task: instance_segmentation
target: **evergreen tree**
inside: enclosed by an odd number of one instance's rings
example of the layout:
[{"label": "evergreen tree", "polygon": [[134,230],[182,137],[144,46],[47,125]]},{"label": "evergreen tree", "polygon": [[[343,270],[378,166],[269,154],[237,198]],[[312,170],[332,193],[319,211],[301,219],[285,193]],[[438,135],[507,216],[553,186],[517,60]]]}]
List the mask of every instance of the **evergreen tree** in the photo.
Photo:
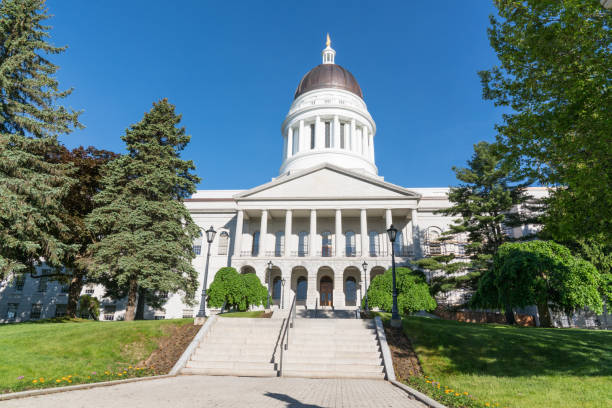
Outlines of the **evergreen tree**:
[{"label": "evergreen tree", "polygon": [[193,257],[192,243],[201,233],[184,205],[184,199],[194,193],[199,178],[190,172],[195,168],[192,162],[180,159],[180,153],[190,140],[183,127],[177,127],[181,119],[175,112],[174,106],[164,99],[153,105],[140,122],[130,127],[122,138],[127,146],[127,154],[107,164],[103,172],[102,184],[103,188],[94,198],[95,208],[87,219],[87,226],[98,239],[91,245],[92,255],[91,267],[94,278],[104,283],[110,295],[116,298],[127,296],[126,320],[134,320],[138,292],[142,287],[157,305],[164,293],[183,291],[186,303],[192,303],[198,286],[197,273],[191,264]]},{"label": "evergreen tree", "polygon": [[42,0],[5,0],[0,3],[0,220],[0,280],[7,274],[31,272],[42,257],[50,266],[61,267],[61,260],[74,248],[62,242],[59,236],[67,228],[60,216],[61,202],[74,180],[70,177],[70,165],[48,162],[49,152],[58,148],[57,135],[70,133],[73,129],[81,127],[78,121],[79,113],[65,108],[58,103],[70,94],[72,90],[58,90],[58,82],[54,76],[58,68],[47,59],[46,55],[61,54],[67,47],[55,47],[47,42],[50,27],[42,24],[49,16]]},{"label": "evergreen tree", "polygon": [[438,212],[442,214],[452,216],[459,216],[444,235],[448,236],[467,235],[466,253],[471,259],[470,264],[453,265],[449,260],[444,259],[422,260],[419,265],[425,269],[435,268],[436,264],[441,264],[441,270],[451,274],[469,267],[470,271],[459,279],[455,277],[440,277],[438,283],[440,288],[444,290],[460,287],[476,288],[477,282],[482,273],[490,267],[492,258],[498,247],[512,238],[505,233],[504,228],[519,226],[526,223],[534,223],[538,220],[527,218],[519,213],[510,211],[516,206],[521,205],[525,206],[531,197],[525,194],[525,187],[530,183],[526,182],[521,183],[522,179],[514,174],[496,144],[491,144],[483,141],[474,145],[474,153],[466,168],[453,168],[457,179],[464,183],[456,187],[451,187],[448,196],[451,206]]},{"label": "evergreen tree", "polygon": [[500,65],[480,73],[485,99],[494,101],[495,105],[507,107],[502,123],[497,126],[499,140],[513,161],[530,177],[538,179],[542,184],[553,187],[543,227],[556,242],[568,242],[599,236],[612,246],[612,119],[612,10],[603,8],[599,0],[496,0],[499,18],[491,16],[491,26],[488,31],[490,42],[498,57]]}]

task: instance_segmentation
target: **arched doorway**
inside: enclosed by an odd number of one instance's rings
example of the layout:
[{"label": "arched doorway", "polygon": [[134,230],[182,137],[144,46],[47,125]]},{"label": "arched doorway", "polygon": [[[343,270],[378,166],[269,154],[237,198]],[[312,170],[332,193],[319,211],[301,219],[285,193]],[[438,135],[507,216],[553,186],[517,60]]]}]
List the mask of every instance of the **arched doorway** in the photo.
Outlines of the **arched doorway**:
[{"label": "arched doorway", "polygon": [[331,278],[327,276],[323,276],[320,281],[320,286],[319,290],[320,294],[320,306],[333,306],[333,282]]},{"label": "arched doorway", "polygon": [[357,294],[357,283],[354,277],[351,276],[346,279],[345,284],[345,306],[356,306]]},{"label": "arched doorway", "polygon": [[276,276],[273,280],[272,293],[272,297],[275,305],[278,305],[280,308],[281,299],[282,285],[282,281],[280,276]]},{"label": "arched doorway", "polygon": [[299,305],[303,305],[306,303],[307,297],[307,291],[308,287],[307,278],[303,276],[302,276],[297,279],[296,292],[296,304]]}]

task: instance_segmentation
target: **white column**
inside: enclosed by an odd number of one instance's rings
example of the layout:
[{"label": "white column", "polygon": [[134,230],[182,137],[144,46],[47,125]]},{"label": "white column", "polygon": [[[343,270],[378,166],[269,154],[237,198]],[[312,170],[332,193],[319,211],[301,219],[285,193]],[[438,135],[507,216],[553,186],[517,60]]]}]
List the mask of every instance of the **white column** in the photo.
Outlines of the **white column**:
[{"label": "white column", "polygon": [[391,209],[386,209],[385,213],[386,229],[389,229],[393,222],[392,221],[392,213]]},{"label": "white column", "polygon": [[287,144],[287,138],[286,133],[283,137],[283,160],[284,160],[288,157]]},{"label": "white column", "polygon": [[373,138],[373,134],[368,132],[369,156],[369,160],[374,161],[374,153]]},{"label": "white column", "polygon": [[344,281],[344,276],[343,271],[334,271],[333,294],[333,304],[335,308],[341,308],[345,307]]},{"label": "white column", "polygon": [[243,231],[244,211],[242,210],[238,210],[237,214],[236,223],[235,235],[234,240],[234,256],[238,258],[241,254],[242,246]]},{"label": "white column", "polygon": [[293,128],[291,127],[289,127],[287,133],[287,156],[288,158],[292,156],[293,154]]},{"label": "white column", "polygon": [[324,129],[322,129],[322,123],[320,117],[321,116],[316,116],[315,123],[315,149],[317,150],[321,148],[324,144],[325,140]]},{"label": "white column", "polygon": [[350,125],[350,139],[351,141],[350,146],[350,150],[353,151],[357,151],[357,147],[356,130],[355,121],[356,120],[352,119]]},{"label": "white column", "polygon": [[340,148],[340,124],[339,119],[337,115],[335,115],[333,119],[332,143],[331,145],[335,148],[338,149]]},{"label": "white column", "polygon": [[309,246],[309,256],[312,257],[316,256],[315,243],[316,232],[317,218],[316,210],[312,209],[310,215],[310,223]]},{"label": "white column", "polygon": [[342,256],[342,247],[343,249],[342,242],[342,219],[341,210],[337,208],[335,215],[335,256],[338,257]]},{"label": "white column", "polygon": [[421,252],[420,238],[419,236],[420,232],[418,222],[418,213],[417,209],[412,209],[411,217],[412,219],[412,238],[414,257],[418,258],[422,257]]},{"label": "white column", "polygon": [[309,150],[310,146],[308,145],[309,141],[305,136],[304,129],[304,121],[300,119],[299,124],[299,143],[300,141],[299,147],[299,151],[305,151]]},{"label": "white column", "polygon": [[368,133],[367,126],[363,126],[362,129],[362,143],[363,149],[362,153],[364,157],[369,157],[368,142]]},{"label": "white column", "polygon": [[286,210],[285,225],[285,254],[283,254],[287,257],[291,256],[291,252],[290,250],[292,249],[291,245],[292,239],[291,241],[292,231],[292,210],[288,209],[290,210]]},{"label": "white column", "polygon": [[361,238],[361,256],[364,257],[369,255],[368,250],[368,242],[367,219],[367,213],[366,209],[361,209],[360,220],[360,228],[361,230],[360,234]]},{"label": "white column", "polygon": [[264,209],[262,211],[260,224],[259,247],[259,252],[258,256],[262,257],[265,256],[266,248],[267,227],[268,215],[268,211]]}]

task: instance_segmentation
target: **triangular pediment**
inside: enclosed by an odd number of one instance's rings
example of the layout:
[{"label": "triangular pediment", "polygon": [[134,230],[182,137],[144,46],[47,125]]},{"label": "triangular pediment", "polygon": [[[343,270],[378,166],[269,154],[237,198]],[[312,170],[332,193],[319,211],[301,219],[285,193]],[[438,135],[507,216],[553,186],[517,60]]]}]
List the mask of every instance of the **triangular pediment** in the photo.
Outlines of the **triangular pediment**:
[{"label": "triangular pediment", "polygon": [[376,178],[328,164],[324,164],[289,176],[283,176],[268,183],[246,191],[236,196],[235,199],[250,199],[307,198],[316,199],[371,198],[419,198],[419,194]]}]

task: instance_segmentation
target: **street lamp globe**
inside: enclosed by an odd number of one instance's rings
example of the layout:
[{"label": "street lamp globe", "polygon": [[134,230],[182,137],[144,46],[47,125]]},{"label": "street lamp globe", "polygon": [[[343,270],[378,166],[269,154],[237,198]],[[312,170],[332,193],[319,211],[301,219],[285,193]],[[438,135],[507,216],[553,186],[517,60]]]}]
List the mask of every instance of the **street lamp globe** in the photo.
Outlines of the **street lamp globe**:
[{"label": "street lamp globe", "polygon": [[207,239],[208,244],[212,243],[216,234],[216,232],[213,227],[211,225],[209,229],[205,231]]},{"label": "street lamp globe", "polygon": [[391,225],[387,231],[388,236],[391,242],[394,243],[396,239],[398,230],[392,225]]}]

